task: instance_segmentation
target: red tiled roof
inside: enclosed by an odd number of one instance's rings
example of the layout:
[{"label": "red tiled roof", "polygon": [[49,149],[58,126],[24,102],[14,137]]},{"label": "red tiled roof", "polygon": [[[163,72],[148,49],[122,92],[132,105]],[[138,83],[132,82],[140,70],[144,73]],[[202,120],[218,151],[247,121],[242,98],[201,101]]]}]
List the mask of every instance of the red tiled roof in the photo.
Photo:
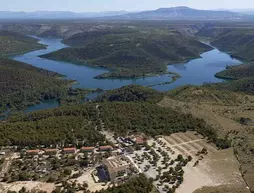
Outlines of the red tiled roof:
[{"label": "red tiled roof", "polygon": [[94,147],[82,147],[81,150],[94,150]]},{"label": "red tiled roof", "polygon": [[46,149],[43,151],[48,152],[56,152],[58,150],[56,149]]},{"label": "red tiled roof", "polygon": [[113,149],[113,147],[111,146],[101,146],[98,148],[103,149]]},{"label": "red tiled roof", "polygon": [[34,149],[36,150],[26,150],[27,153],[39,153],[40,150],[38,149]]},{"label": "red tiled roof", "polygon": [[141,137],[136,137],[136,143],[139,144],[143,144],[144,143],[144,139]]},{"label": "red tiled roof", "polygon": [[74,148],[64,148],[63,151],[76,151],[76,148],[72,147]]}]

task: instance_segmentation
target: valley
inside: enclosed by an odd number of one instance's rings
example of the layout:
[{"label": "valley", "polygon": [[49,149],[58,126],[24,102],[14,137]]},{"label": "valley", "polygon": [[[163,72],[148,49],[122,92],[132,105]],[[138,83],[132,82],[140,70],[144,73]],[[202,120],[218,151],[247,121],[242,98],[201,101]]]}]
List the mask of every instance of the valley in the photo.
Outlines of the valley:
[{"label": "valley", "polygon": [[[31,21],[24,24],[16,23],[2,24],[1,28],[27,35],[38,40],[43,49],[31,49],[25,53],[1,59],[0,64],[2,74],[0,82],[1,96],[1,112],[15,110],[0,123],[0,161],[0,192],[19,191],[23,186],[32,192],[32,188],[50,193],[68,192],[130,193],[170,192],[183,193],[242,192],[247,193],[254,190],[253,138],[253,66],[251,56],[251,24],[242,23],[240,32],[231,22],[171,21],[117,21],[53,21],[44,21],[37,25]],[[89,94],[98,96],[88,103],[86,98]],[[49,105],[39,103],[49,99]],[[209,44],[201,43],[200,39],[209,41]],[[225,53],[209,45],[210,44],[224,51]],[[29,110],[21,111],[30,106]]]}]

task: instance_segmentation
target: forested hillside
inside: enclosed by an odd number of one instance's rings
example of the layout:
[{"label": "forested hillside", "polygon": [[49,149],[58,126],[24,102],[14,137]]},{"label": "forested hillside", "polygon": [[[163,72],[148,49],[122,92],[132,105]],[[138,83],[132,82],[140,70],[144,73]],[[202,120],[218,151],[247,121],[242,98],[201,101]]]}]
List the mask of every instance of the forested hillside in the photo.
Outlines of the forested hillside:
[{"label": "forested hillside", "polygon": [[7,123],[0,123],[0,145],[16,145],[23,146],[27,145],[31,146],[40,145],[44,144],[44,145],[48,146],[52,144],[59,144],[61,141],[67,144],[72,143],[76,144],[76,140],[84,140],[86,145],[94,145],[98,142],[104,143],[105,139],[101,134],[94,129],[94,124],[90,122],[96,117],[94,105],[88,105],[67,106],[59,108],[35,112],[33,113],[21,115],[20,114],[9,118]]},{"label": "forested hillside", "polygon": [[160,92],[153,89],[137,85],[128,85],[130,86],[125,86],[118,89],[111,90],[106,92],[99,96],[98,96],[96,100],[100,102],[112,102],[116,101],[129,102],[146,102],[155,103],[161,101],[163,98],[163,93]]},{"label": "forested hillside", "polygon": [[31,37],[21,35],[21,34],[15,32],[5,31],[0,31],[0,56],[6,56],[10,55],[19,54],[27,52],[34,50],[46,48],[43,45],[38,43],[37,40]]},{"label": "forested hillside", "polygon": [[7,109],[11,109],[14,108],[19,109],[23,109],[24,107],[32,105],[46,99],[56,98],[60,96],[67,89],[67,85],[72,82],[66,80],[60,79],[58,74],[45,70],[33,67],[33,66],[23,63],[7,59],[0,59],[0,99],[1,97],[0,106],[0,113]]},{"label": "forested hillside", "polygon": [[239,79],[243,78],[254,77],[254,64],[252,61],[251,63],[245,64],[244,64],[237,66],[228,67],[227,69],[216,74],[215,76],[219,78],[232,79]]},{"label": "forested hillside", "polygon": [[250,78],[245,78],[237,80],[236,80],[229,82],[222,82],[224,83],[209,85],[219,90],[225,90],[237,92],[242,92],[248,94],[254,94],[254,77],[248,77]]},{"label": "forested hillside", "polygon": [[137,77],[165,73],[167,69],[166,64],[174,62],[182,62],[191,59],[200,57],[200,53],[210,50],[210,47],[193,39],[186,37],[174,30],[164,30],[160,29],[156,30],[152,29],[132,29],[128,28],[116,29],[106,29],[81,33],[65,40],[68,44],[76,46],[74,47],[65,48],[58,51],[41,56],[49,59],[72,62],[78,64],[104,67],[115,70],[111,72],[97,76],[97,78],[102,78]]},{"label": "forested hillside", "polygon": [[209,26],[207,26],[200,30],[196,35],[198,36],[205,37],[210,39],[211,44],[219,49],[228,53],[234,57],[238,58],[245,61],[253,61],[254,59],[254,27],[250,25],[241,25],[235,24],[234,26],[229,24],[220,24],[216,23],[218,24],[212,24]]},{"label": "forested hillside", "polygon": [[[124,102],[105,102],[99,104],[100,114],[96,113],[96,103],[77,105],[73,105],[63,106],[55,109],[40,111],[22,115],[16,115],[8,118],[7,123],[0,124],[1,138],[1,144],[16,145],[31,144],[35,145],[42,144],[58,143],[61,141],[70,141],[76,139],[83,139],[87,137],[86,131],[90,134],[88,142],[94,141],[100,137],[92,136],[97,133],[93,126],[98,125],[98,115],[105,124],[106,129],[110,130],[118,135],[124,135],[128,133],[144,133],[150,136],[154,136],[162,134],[165,135],[181,131],[194,130],[206,136],[220,147],[224,148],[225,146],[224,140],[218,138],[215,130],[210,127],[208,127],[202,119],[193,118],[190,114],[186,114],[180,113],[169,108],[163,108],[155,104],[151,104],[146,102],[142,103]],[[70,131],[72,127],[75,131],[72,136]],[[97,129],[101,129],[99,124]]]}]

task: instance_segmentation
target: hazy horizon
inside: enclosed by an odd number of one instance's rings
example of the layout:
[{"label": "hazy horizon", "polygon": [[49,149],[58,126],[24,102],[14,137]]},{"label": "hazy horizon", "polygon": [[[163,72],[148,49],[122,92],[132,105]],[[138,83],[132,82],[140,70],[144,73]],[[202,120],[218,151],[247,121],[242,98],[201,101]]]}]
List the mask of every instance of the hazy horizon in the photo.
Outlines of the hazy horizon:
[{"label": "hazy horizon", "polygon": [[84,12],[96,12],[119,11],[135,11],[152,10],[164,7],[170,7],[185,6],[197,9],[205,9],[203,10],[212,9],[249,9],[254,8],[254,0],[244,0],[240,1],[232,0],[214,0],[209,2],[201,0],[171,0],[170,2],[167,0],[160,0],[156,1],[150,0],[113,0],[54,0],[49,0],[37,1],[36,4],[34,0],[0,0],[1,6],[0,11],[28,12],[41,11],[61,11]]}]

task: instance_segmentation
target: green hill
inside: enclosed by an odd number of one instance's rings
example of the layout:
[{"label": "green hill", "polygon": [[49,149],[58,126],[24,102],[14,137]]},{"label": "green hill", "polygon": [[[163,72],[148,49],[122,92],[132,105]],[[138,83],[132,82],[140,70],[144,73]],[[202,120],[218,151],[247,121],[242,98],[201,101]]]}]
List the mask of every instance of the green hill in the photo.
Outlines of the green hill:
[{"label": "green hill", "polygon": [[199,31],[196,35],[199,36],[203,37],[210,38],[211,42],[211,46],[212,45],[223,51],[227,52],[232,55],[231,56],[247,61],[253,61],[254,59],[254,30],[253,26],[244,25],[240,25],[236,24],[236,26],[228,25],[222,25],[216,24],[218,25],[207,27]]},{"label": "green hill", "polygon": [[225,34],[223,34],[218,37],[213,41],[212,40],[212,45],[213,45],[225,51],[229,52],[232,56],[248,61],[253,61],[254,59],[254,30],[235,30],[229,32]]},{"label": "green hill", "polygon": [[22,109],[27,106],[35,104],[42,100],[47,99],[54,98],[60,95],[60,94],[70,81],[59,79],[59,74],[54,73],[49,71],[37,68],[27,64],[7,59],[0,59],[0,112],[2,112],[9,108],[13,108]]},{"label": "green hill", "polygon": [[201,53],[212,49],[208,46],[195,40],[188,38],[173,30],[172,31],[160,30],[141,30],[125,28],[121,29],[103,30],[81,33],[63,41],[76,47],[65,48],[58,51],[41,56],[50,59],[71,62],[83,65],[87,65],[104,67],[113,70],[112,72],[100,75],[96,78],[116,78],[123,77],[127,78],[132,77],[137,77],[165,73],[167,69],[166,66],[168,63],[181,62],[194,58],[199,58]]},{"label": "green hill", "polygon": [[0,31],[0,56],[5,56],[19,54],[28,52],[34,50],[41,49],[45,48],[45,46],[41,44],[39,44],[37,40],[31,37],[21,35],[21,34],[13,32],[7,31]]},{"label": "green hill", "polygon": [[254,77],[248,77],[250,78],[245,78],[228,82],[225,82],[212,85],[217,89],[222,90],[227,90],[237,92],[242,92],[248,94],[254,94]]},{"label": "green hill", "polygon": [[249,63],[247,64],[241,64],[243,65],[229,67],[225,70],[217,73],[215,76],[219,78],[232,79],[238,79],[250,77],[254,77],[254,63]]},{"label": "green hill", "polygon": [[98,97],[97,96],[97,101],[103,102],[105,101],[112,102],[116,101],[129,102],[146,102],[155,103],[161,101],[163,98],[163,94],[153,89],[137,85],[128,85],[130,86],[125,86],[118,89],[107,91],[103,94]]}]

